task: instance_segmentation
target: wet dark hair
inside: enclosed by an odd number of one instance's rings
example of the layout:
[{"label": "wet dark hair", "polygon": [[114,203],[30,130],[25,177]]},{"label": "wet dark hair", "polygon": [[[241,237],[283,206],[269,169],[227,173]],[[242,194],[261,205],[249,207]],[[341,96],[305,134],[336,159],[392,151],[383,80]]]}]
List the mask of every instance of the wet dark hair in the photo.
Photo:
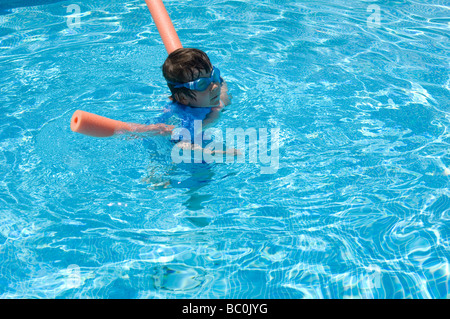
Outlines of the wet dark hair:
[{"label": "wet dark hair", "polygon": [[[206,53],[198,49],[192,48],[181,48],[172,52],[165,61],[162,67],[163,76],[166,80],[183,83],[192,81],[197,79],[199,74],[203,71],[208,72],[212,71],[212,65]],[[182,93],[191,98],[196,99],[195,94],[192,90],[185,88],[175,88],[174,85],[168,83],[168,86],[172,94],[171,98],[179,101],[179,94]]]}]

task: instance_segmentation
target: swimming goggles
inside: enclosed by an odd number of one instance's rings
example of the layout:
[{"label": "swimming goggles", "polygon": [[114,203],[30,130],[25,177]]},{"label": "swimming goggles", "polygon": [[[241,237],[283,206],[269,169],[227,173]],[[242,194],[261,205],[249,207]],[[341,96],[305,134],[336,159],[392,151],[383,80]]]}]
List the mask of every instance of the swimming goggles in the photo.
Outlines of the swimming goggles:
[{"label": "swimming goggles", "polygon": [[201,91],[205,91],[209,86],[212,82],[217,82],[222,84],[223,80],[220,76],[220,70],[217,68],[213,66],[213,69],[209,78],[203,77],[197,79],[197,80],[184,83],[175,82],[169,81],[166,82],[175,86],[175,88],[187,88],[191,90]]}]

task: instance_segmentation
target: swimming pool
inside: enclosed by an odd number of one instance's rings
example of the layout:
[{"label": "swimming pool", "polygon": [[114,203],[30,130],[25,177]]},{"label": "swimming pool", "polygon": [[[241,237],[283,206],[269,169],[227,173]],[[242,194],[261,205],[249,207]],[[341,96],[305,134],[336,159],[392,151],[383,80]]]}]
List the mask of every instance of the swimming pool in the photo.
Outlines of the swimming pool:
[{"label": "swimming pool", "polygon": [[[5,9],[0,16],[0,176],[0,298],[449,298],[450,140],[449,11],[442,0],[421,1],[245,1],[211,0],[164,1],[183,45],[205,50],[228,82],[233,101],[216,124],[216,128],[279,128],[279,168],[274,174],[260,174],[261,163],[172,164],[170,156],[171,145],[167,138],[139,139],[128,136],[93,138],[70,132],[69,124],[72,113],[78,109],[129,122],[143,123],[156,116],[167,103],[168,91],[159,69],[167,55],[144,1],[66,1],[37,6]],[[79,7],[79,20],[70,17],[69,5]]]}]

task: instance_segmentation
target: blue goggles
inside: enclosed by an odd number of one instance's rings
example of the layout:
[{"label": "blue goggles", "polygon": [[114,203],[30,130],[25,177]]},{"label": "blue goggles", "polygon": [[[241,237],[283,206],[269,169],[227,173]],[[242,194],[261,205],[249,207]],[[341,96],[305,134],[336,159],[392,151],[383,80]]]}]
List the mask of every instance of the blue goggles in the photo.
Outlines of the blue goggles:
[{"label": "blue goggles", "polygon": [[209,78],[202,77],[194,81],[183,83],[168,81],[166,82],[173,85],[174,85],[175,88],[187,88],[191,90],[201,91],[205,91],[213,81],[222,84],[223,80],[220,76],[220,70],[217,68],[213,66],[213,69]]}]

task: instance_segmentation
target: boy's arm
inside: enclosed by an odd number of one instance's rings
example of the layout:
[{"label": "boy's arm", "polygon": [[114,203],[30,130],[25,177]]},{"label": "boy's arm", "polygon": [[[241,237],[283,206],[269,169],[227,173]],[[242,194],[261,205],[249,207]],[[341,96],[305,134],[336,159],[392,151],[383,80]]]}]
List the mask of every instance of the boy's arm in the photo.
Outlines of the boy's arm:
[{"label": "boy's arm", "polygon": [[205,118],[202,123],[203,128],[205,129],[209,127],[216,122],[220,115],[220,109],[222,108],[216,107],[215,108],[211,108],[211,112],[207,114]]},{"label": "boy's arm", "polygon": [[175,127],[176,126],[172,125],[165,124],[173,114],[173,110],[169,107],[171,106],[166,106],[163,110],[161,114],[151,121],[156,124],[153,124],[147,125],[148,131],[155,134],[156,135],[170,135],[172,131]]},{"label": "boy's arm", "polygon": [[187,150],[200,150],[209,152],[211,154],[224,154],[241,155],[242,153],[237,149],[231,148],[224,151],[220,150],[212,150],[204,148],[197,144],[194,144],[188,141],[181,141],[176,144],[176,146],[182,149]]},{"label": "boy's arm", "polygon": [[224,79],[224,81],[222,83],[221,90],[220,99],[222,103],[221,104],[220,109],[223,108],[223,107],[231,104],[232,95],[229,95],[228,92],[228,88],[227,84]]},{"label": "boy's arm", "polygon": [[152,132],[157,135],[170,135],[172,131],[175,127],[174,125],[167,125],[163,123],[159,123],[155,124],[147,125],[148,131],[151,132]]}]

